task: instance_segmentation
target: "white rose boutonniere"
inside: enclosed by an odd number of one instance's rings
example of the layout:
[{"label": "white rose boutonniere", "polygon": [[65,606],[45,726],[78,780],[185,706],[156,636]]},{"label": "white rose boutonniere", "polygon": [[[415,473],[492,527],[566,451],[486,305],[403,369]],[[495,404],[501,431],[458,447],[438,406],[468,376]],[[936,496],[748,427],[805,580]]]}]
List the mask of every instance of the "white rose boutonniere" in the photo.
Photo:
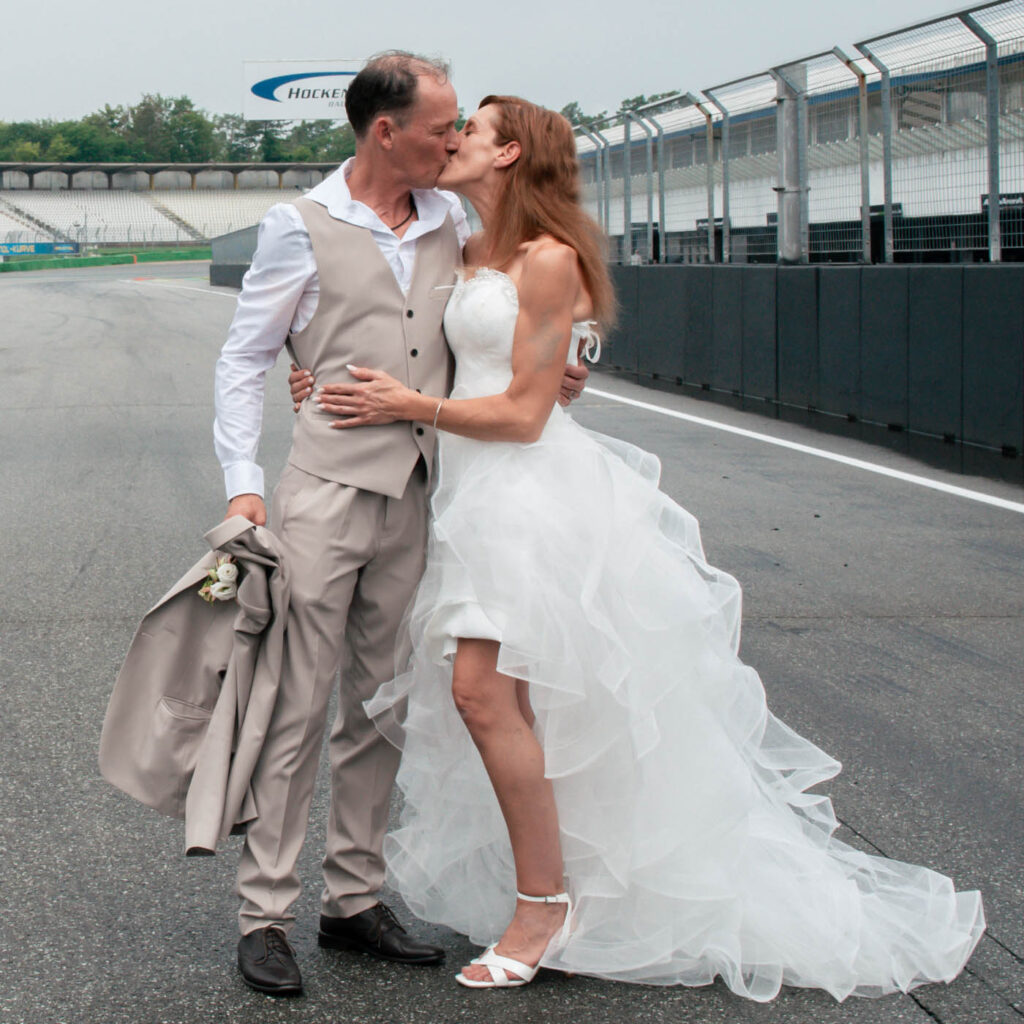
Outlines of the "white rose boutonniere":
[{"label": "white rose boutonniere", "polygon": [[219,581],[228,584],[236,584],[239,576],[238,566],[233,562],[226,562],[219,565],[217,569],[217,576]]},{"label": "white rose boutonniere", "polygon": [[240,573],[239,567],[231,556],[218,556],[216,565],[208,571],[207,576],[198,594],[201,598],[211,604],[217,601],[227,601],[236,598]]}]

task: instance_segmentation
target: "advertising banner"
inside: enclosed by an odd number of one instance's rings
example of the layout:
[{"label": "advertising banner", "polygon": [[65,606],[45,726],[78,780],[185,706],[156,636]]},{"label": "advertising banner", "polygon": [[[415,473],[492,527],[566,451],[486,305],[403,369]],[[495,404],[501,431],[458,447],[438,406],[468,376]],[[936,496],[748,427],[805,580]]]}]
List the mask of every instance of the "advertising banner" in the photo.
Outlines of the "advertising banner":
[{"label": "advertising banner", "polygon": [[246,120],[345,120],[344,95],[347,85],[363,66],[364,59],[244,62],[244,84],[243,115]]},{"label": "advertising banner", "polygon": [[60,242],[58,243],[0,243],[0,256],[7,255],[45,255],[49,254],[64,255],[78,254],[79,250],[79,243]]}]

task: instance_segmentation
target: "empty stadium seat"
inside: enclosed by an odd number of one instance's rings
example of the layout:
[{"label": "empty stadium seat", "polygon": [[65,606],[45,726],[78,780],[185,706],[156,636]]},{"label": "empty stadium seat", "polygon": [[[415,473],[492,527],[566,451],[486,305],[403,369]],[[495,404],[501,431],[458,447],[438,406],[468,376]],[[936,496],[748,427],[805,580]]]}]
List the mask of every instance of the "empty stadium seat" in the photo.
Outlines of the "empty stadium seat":
[{"label": "empty stadium seat", "polygon": [[145,194],[157,209],[165,210],[190,226],[205,240],[236,230],[257,224],[272,205],[289,201],[302,194],[302,190],[292,189],[187,190],[156,190]]}]

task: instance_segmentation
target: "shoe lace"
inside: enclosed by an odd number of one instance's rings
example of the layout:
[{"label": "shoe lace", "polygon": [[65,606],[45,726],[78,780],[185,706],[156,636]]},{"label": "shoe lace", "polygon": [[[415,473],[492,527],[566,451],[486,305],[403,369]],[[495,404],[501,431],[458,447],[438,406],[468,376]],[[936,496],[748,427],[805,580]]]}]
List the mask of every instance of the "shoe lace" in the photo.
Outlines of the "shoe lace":
[{"label": "shoe lace", "polygon": [[378,929],[381,934],[394,928],[404,933],[405,929],[400,923],[389,906],[382,902],[377,904]]},{"label": "shoe lace", "polygon": [[294,956],[294,951],[288,942],[283,931],[275,928],[268,928],[265,933],[265,944],[267,956],[284,953],[290,956]]}]

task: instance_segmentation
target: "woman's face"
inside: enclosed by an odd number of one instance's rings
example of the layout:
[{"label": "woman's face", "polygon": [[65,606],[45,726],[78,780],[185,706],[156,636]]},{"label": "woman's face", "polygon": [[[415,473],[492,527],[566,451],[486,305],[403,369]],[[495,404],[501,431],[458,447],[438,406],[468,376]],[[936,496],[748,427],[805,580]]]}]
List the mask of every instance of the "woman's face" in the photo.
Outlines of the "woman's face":
[{"label": "woman's face", "polygon": [[495,161],[500,159],[505,148],[497,143],[495,124],[498,108],[492,104],[477,110],[466,122],[460,134],[460,144],[458,150],[452,154],[437,183],[438,187],[445,189],[458,189],[462,186],[475,184],[484,181],[495,166]]}]

